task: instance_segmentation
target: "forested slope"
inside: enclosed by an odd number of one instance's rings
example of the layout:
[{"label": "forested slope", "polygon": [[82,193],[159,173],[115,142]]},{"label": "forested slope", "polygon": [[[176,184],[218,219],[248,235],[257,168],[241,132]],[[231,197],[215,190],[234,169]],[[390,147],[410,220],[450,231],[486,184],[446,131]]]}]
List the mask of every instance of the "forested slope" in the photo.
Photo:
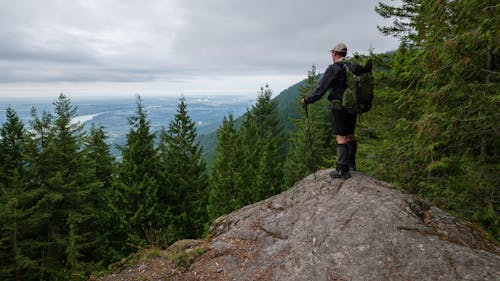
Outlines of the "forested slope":
[{"label": "forested slope", "polygon": [[[54,104],[54,114],[33,112],[31,122],[23,124],[12,107],[7,110],[7,121],[0,127],[0,280],[50,280],[85,279],[88,273],[106,269],[108,265],[140,249],[166,247],[178,239],[202,237],[212,219],[281,192],[315,170],[335,166],[335,141],[330,131],[326,97],[309,107],[309,120],[305,119],[304,109],[298,105],[298,96],[311,94],[319,78],[314,67],[309,70],[305,81],[293,86],[274,99],[268,86],[258,92],[257,103],[238,121],[228,114],[217,133],[217,142],[209,169],[201,155],[202,149],[197,140],[196,126],[189,116],[188,106],[181,98],[175,118],[158,134],[153,133],[141,99],[137,99],[137,110],[129,119],[130,128],[126,142],[121,148],[121,161],[112,158],[105,131],[100,127],[87,131],[70,121],[77,114],[69,99],[62,94]],[[373,109],[359,118],[357,129],[359,171],[390,183],[427,199],[437,206],[474,223],[498,241],[500,237],[500,203],[499,176],[500,118],[499,109],[500,17],[498,1],[459,1],[403,0],[398,8],[380,4],[377,11],[394,22],[393,26],[381,27],[381,32],[399,37],[402,43],[396,52],[387,54],[371,54],[375,67],[376,95]]]}]

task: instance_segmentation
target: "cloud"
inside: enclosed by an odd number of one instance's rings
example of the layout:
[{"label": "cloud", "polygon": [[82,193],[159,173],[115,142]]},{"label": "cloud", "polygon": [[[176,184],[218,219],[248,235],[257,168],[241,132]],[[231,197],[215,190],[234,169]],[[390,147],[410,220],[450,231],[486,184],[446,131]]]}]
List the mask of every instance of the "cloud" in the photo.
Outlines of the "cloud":
[{"label": "cloud", "polygon": [[370,47],[379,48],[379,52],[393,46],[386,43],[376,28],[377,24],[382,22],[382,18],[375,14],[373,1],[338,1],[326,0],[304,1],[262,0],[254,1],[185,1],[190,8],[184,16],[188,20],[180,29],[179,36],[173,45],[176,53],[186,56],[194,56],[200,61],[215,68],[233,67],[245,69],[261,69],[285,71],[297,71],[307,65],[330,59],[327,50],[340,41],[344,41],[356,52],[367,52]]},{"label": "cloud", "polygon": [[0,9],[0,91],[3,83],[43,82],[142,82],[195,81],[204,76],[254,76],[305,75],[310,65],[315,64],[321,69],[331,62],[328,51],[336,42],[343,41],[348,45],[351,52],[366,52],[371,47],[380,52],[395,48],[397,44],[394,39],[380,35],[375,26],[384,24],[384,20],[374,12],[375,2],[370,0],[354,1],[322,0],[305,1],[265,0],[244,1],[240,0],[165,0],[159,1],[119,0],[102,0],[98,1],[78,0],[69,1],[55,0],[20,0],[2,2]]}]

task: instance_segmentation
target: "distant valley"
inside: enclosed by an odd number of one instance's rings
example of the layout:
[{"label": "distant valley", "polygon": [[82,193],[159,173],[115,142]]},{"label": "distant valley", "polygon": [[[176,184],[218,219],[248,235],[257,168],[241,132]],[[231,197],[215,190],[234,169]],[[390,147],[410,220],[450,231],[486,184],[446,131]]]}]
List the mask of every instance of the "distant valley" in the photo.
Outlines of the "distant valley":
[{"label": "distant valley", "polygon": [[[111,146],[111,152],[116,157],[120,156],[119,146],[124,145],[129,128],[128,119],[135,114],[136,106],[136,98],[132,96],[124,98],[77,98],[73,99],[69,96],[73,105],[77,107],[77,115],[72,122],[79,122],[84,125],[84,129],[88,130],[93,125],[97,127],[102,126],[109,137],[108,142]],[[205,160],[210,162],[214,154],[217,137],[217,130],[225,116],[232,113],[236,120],[236,124],[240,124],[242,115],[254,105],[257,96],[257,92],[254,97],[248,96],[229,96],[223,95],[215,96],[185,97],[190,117],[196,124],[199,141],[203,147]],[[159,131],[163,127],[168,128],[169,123],[173,118],[176,112],[180,97],[143,97],[143,103],[153,131]],[[39,118],[44,110],[52,113],[54,100],[39,98],[32,99],[9,97],[0,97],[0,125],[6,121],[6,108],[10,105],[16,112],[27,128],[31,119],[31,108],[34,107],[37,111]],[[299,96],[299,87],[304,80],[289,87],[273,97],[277,102],[277,109],[280,121],[286,131],[292,129],[289,119],[298,117],[297,107]]]},{"label": "distant valley", "polygon": [[[72,120],[83,124],[85,129],[89,129],[93,125],[97,127],[102,126],[109,137],[108,142],[113,145],[112,153],[116,156],[120,155],[116,145],[124,145],[129,128],[128,119],[135,114],[136,107],[136,100],[133,96],[125,98],[72,99],[72,105],[77,106],[78,116]],[[237,117],[245,113],[247,109],[251,107],[255,101],[255,97],[241,96],[203,96],[201,97],[186,97],[186,102],[188,106],[188,112],[192,120],[196,123],[198,135],[204,135],[216,131],[224,116],[230,113]],[[153,131],[159,131],[163,127],[168,128],[169,122],[174,118],[179,101],[179,97],[143,97],[143,102]],[[39,117],[43,111],[53,112],[53,100],[37,98],[36,99],[0,97],[0,124],[4,123],[6,119],[5,113],[8,106],[13,107],[27,128],[31,119],[31,107],[35,108]]]}]

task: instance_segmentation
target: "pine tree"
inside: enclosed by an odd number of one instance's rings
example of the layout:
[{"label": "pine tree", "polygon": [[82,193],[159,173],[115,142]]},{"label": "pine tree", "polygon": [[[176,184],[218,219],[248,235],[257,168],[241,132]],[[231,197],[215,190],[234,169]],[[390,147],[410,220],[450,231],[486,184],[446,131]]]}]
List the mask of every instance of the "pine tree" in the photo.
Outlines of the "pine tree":
[{"label": "pine tree", "polygon": [[176,190],[171,186],[169,169],[170,161],[170,156],[168,153],[168,143],[166,142],[167,130],[163,126],[159,133],[158,156],[158,165],[160,169],[158,181],[158,200],[160,215],[163,219],[161,223],[161,230],[158,230],[163,237],[166,237],[163,240],[166,245],[169,245],[179,239],[180,239],[177,230],[176,231],[172,211],[176,205]]},{"label": "pine tree", "polygon": [[253,203],[257,201],[256,197],[257,173],[260,160],[261,150],[258,143],[258,124],[251,110],[247,110],[245,114],[241,125],[237,131],[237,143],[239,143],[242,157],[241,163],[237,170],[242,182],[244,185],[242,189],[237,193],[239,205],[244,206]]},{"label": "pine tree", "polygon": [[[301,106],[298,110],[303,114],[303,118],[291,120],[295,126],[295,131],[291,132],[290,141],[291,145],[288,154],[285,165],[285,181],[288,187],[298,180],[320,168],[330,167],[334,162],[333,158],[336,150],[335,141],[331,131],[330,114],[327,99],[322,99],[313,105],[308,105],[308,121],[306,115],[305,108]],[[316,72],[314,64],[308,74],[305,85],[298,88],[302,96],[310,96],[314,91],[317,86],[319,76]]]},{"label": "pine tree", "polygon": [[261,151],[261,149],[258,145],[258,124],[250,109],[247,111],[243,117],[243,121],[236,131],[237,137],[236,143],[239,148],[240,154],[242,159],[237,170],[238,173],[244,186],[236,193],[238,205],[245,206],[256,202],[255,190],[257,173]]},{"label": "pine tree", "polygon": [[170,203],[172,219],[171,223],[174,237],[175,239],[186,238],[197,238],[201,236],[203,232],[203,227],[207,220],[206,206],[208,197],[207,190],[208,182],[206,174],[206,165],[204,161],[201,157],[202,149],[196,139],[197,134],[195,124],[188,115],[187,108],[184,97],[182,97],[178,106],[177,113],[174,118],[170,123],[167,131],[163,130],[160,141],[162,149],[160,153],[163,160],[164,173],[163,177],[164,181],[163,189],[169,189],[162,194],[170,194],[170,198],[161,198]]},{"label": "pine tree", "polygon": [[217,134],[217,144],[214,162],[211,171],[209,186],[209,195],[207,208],[210,221],[214,220],[221,215],[227,214],[236,209],[241,207],[238,194],[240,194],[245,186],[241,180],[240,171],[240,166],[242,162],[240,147],[234,121],[233,115],[230,113],[228,117],[224,117],[223,123],[219,128]]},{"label": "pine tree", "polygon": [[147,237],[151,225],[155,226],[159,225],[158,192],[158,167],[157,152],[154,146],[155,134],[151,132],[151,125],[144,108],[142,99],[138,95],[136,114],[129,118],[130,128],[125,146],[121,147],[122,155],[122,161],[118,166],[117,179],[113,182],[111,190],[107,197],[108,205],[113,215],[113,219],[117,224],[113,236],[113,240],[109,241],[111,246],[115,251],[114,256],[119,257],[135,251],[137,247],[145,246],[147,242]]},{"label": "pine tree", "polygon": [[90,270],[92,257],[89,253],[93,243],[91,234],[95,229],[90,228],[91,224],[90,219],[94,207],[90,203],[89,196],[92,190],[92,182],[88,179],[89,172],[81,148],[82,125],[70,122],[76,115],[76,108],[71,105],[70,100],[61,94],[58,100],[54,103],[55,119],[45,111],[40,120],[36,115],[36,110],[32,110],[31,128],[27,134],[23,156],[24,173],[26,177],[22,189],[17,193],[25,199],[17,201],[22,208],[24,217],[23,236],[23,244],[19,253],[26,253],[23,259],[28,266],[23,270],[23,280],[73,279]]},{"label": "pine tree", "polygon": [[104,264],[108,264],[117,259],[112,247],[108,243],[113,240],[114,224],[112,214],[108,209],[106,197],[111,193],[111,187],[115,169],[114,157],[110,154],[110,147],[106,142],[108,137],[105,132],[103,127],[95,127],[93,124],[85,138],[84,146],[86,159],[90,167],[92,180],[95,184],[95,189],[92,198],[94,208],[93,215],[93,222],[97,229],[94,235],[96,242],[93,248],[93,255],[95,259]]},{"label": "pine tree", "polygon": [[92,248],[96,238],[95,234],[94,213],[95,203],[93,199],[96,193],[96,184],[93,180],[89,163],[88,163],[83,149],[84,133],[82,124],[71,122],[77,115],[77,107],[72,105],[70,99],[62,94],[54,104],[55,119],[54,124],[53,142],[49,149],[54,154],[55,159],[52,182],[52,188],[63,196],[59,206],[55,211],[56,226],[60,232],[60,240],[55,243],[63,242],[66,269],[68,273],[67,279],[80,279],[78,276],[90,269],[92,258]]},{"label": "pine tree", "polygon": [[264,199],[277,193],[284,189],[283,174],[283,168],[285,153],[285,139],[283,129],[279,122],[276,107],[276,101],[271,100],[272,92],[267,85],[261,88],[256,103],[251,110],[246,113],[241,127],[238,132],[242,149],[243,161],[243,165],[241,165],[241,178],[247,187],[240,200],[243,205],[255,202]]},{"label": "pine tree", "polygon": [[6,111],[6,121],[0,129],[0,279],[5,280],[28,280],[29,276],[33,276],[36,271],[36,261],[34,256],[29,256],[33,247],[32,232],[33,227],[30,223],[30,212],[31,198],[34,194],[27,189],[26,181],[28,181],[26,155],[27,150],[26,133],[24,125],[20,120],[15,111],[9,106]]},{"label": "pine tree", "polygon": [[106,142],[108,137],[103,127],[94,127],[94,124],[90,129],[85,139],[85,146],[86,158],[88,158],[93,171],[93,175],[96,180],[100,183],[100,190],[106,190],[110,188],[112,176],[114,171],[114,158],[111,154],[110,149],[110,145]]},{"label": "pine tree", "polygon": [[[47,273],[53,278],[62,278],[73,279],[78,277],[81,273],[90,269],[92,257],[90,255],[95,238],[95,226],[93,222],[94,200],[90,200],[95,193],[96,184],[92,180],[90,169],[83,150],[83,125],[71,121],[77,116],[77,109],[65,95],[61,94],[54,104],[55,117],[51,131],[52,137],[47,147],[47,151],[50,156],[49,161],[49,168],[46,178],[46,189],[60,198],[52,206],[52,213],[48,224],[47,235],[49,243],[48,251],[54,264],[48,264]],[[61,271],[61,265],[65,270]]]},{"label": "pine tree", "polygon": [[260,156],[257,177],[257,195],[256,200],[262,200],[278,193],[284,189],[284,181],[283,168],[285,156],[285,136],[284,131],[279,121],[276,109],[277,103],[271,99],[272,93],[267,84],[265,88],[261,88],[255,107],[253,109],[253,113],[257,121],[259,129],[259,138],[258,145],[262,150]]},{"label": "pine tree", "polygon": [[32,254],[37,262],[38,271],[36,277],[30,279],[37,280],[44,280],[48,278],[47,269],[54,263],[54,267],[58,264],[55,256],[49,250],[54,242],[49,239],[49,225],[51,221],[53,210],[52,206],[61,200],[61,195],[47,188],[48,182],[47,178],[50,171],[52,169],[51,164],[52,155],[48,148],[53,138],[52,128],[54,116],[46,111],[44,111],[40,119],[37,115],[36,109],[33,107],[31,111],[30,130],[28,136],[27,160],[30,165],[28,172],[28,176],[30,180],[27,184],[27,188],[37,194],[33,199],[31,221],[34,230],[33,240],[33,244],[37,245]]},{"label": "pine tree", "polygon": [[[412,159],[407,170],[396,177],[401,180],[411,179],[410,189],[430,198],[440,206],[456,210],[463,215],[480,223],[499,237],[500,225],[498,203],[500,195],[496,186],[498,181],[494,166],[498,157],[498,128],[493,125],[498,123],[498,85],[500,77],[497,67],[500,41],[495,27],[499,25],[498,4],[494,1],[453,1],[407,0],[398,7],[380,4],[377,11],[384,17],[393,19],[396,24],[380,30],[400,37],[403,43],[397,56],[394,75],[405,87],[397,104],[402,110],[409,109],[398,126],[401,135],[405,135],[412,140],[397,145],[404,146],[398,159]],[[397,23],[405,23],[403,29]]]}]

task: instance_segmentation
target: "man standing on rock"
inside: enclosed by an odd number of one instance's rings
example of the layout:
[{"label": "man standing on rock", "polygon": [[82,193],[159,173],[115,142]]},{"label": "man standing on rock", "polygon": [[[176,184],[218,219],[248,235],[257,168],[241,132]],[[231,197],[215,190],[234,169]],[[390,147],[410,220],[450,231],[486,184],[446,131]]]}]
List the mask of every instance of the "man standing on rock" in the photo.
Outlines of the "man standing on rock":
[{"label": "man standing on rock", "polygon": [[329,90],[328,100],[330,101],[331,123],[333,132],[336,136],[338,157],[336,171],[331,172],[330,175],[333,178],[341,178],[346,179],[350,177],[349,169],[356,170],[355,162],[357,146],[357,142],[355,138],[354,133],[357,118],[357,114],[349,113],[346,109],[341,107],[341,103],[343,94],[347,87],[346,76],[346,72],[343,62],[347,54],[347,46],[343,43],[338,43],[331,51],[333,63],[326,70],[312,96],[302,98],[301,103],[306,106],[317,101]]}]

